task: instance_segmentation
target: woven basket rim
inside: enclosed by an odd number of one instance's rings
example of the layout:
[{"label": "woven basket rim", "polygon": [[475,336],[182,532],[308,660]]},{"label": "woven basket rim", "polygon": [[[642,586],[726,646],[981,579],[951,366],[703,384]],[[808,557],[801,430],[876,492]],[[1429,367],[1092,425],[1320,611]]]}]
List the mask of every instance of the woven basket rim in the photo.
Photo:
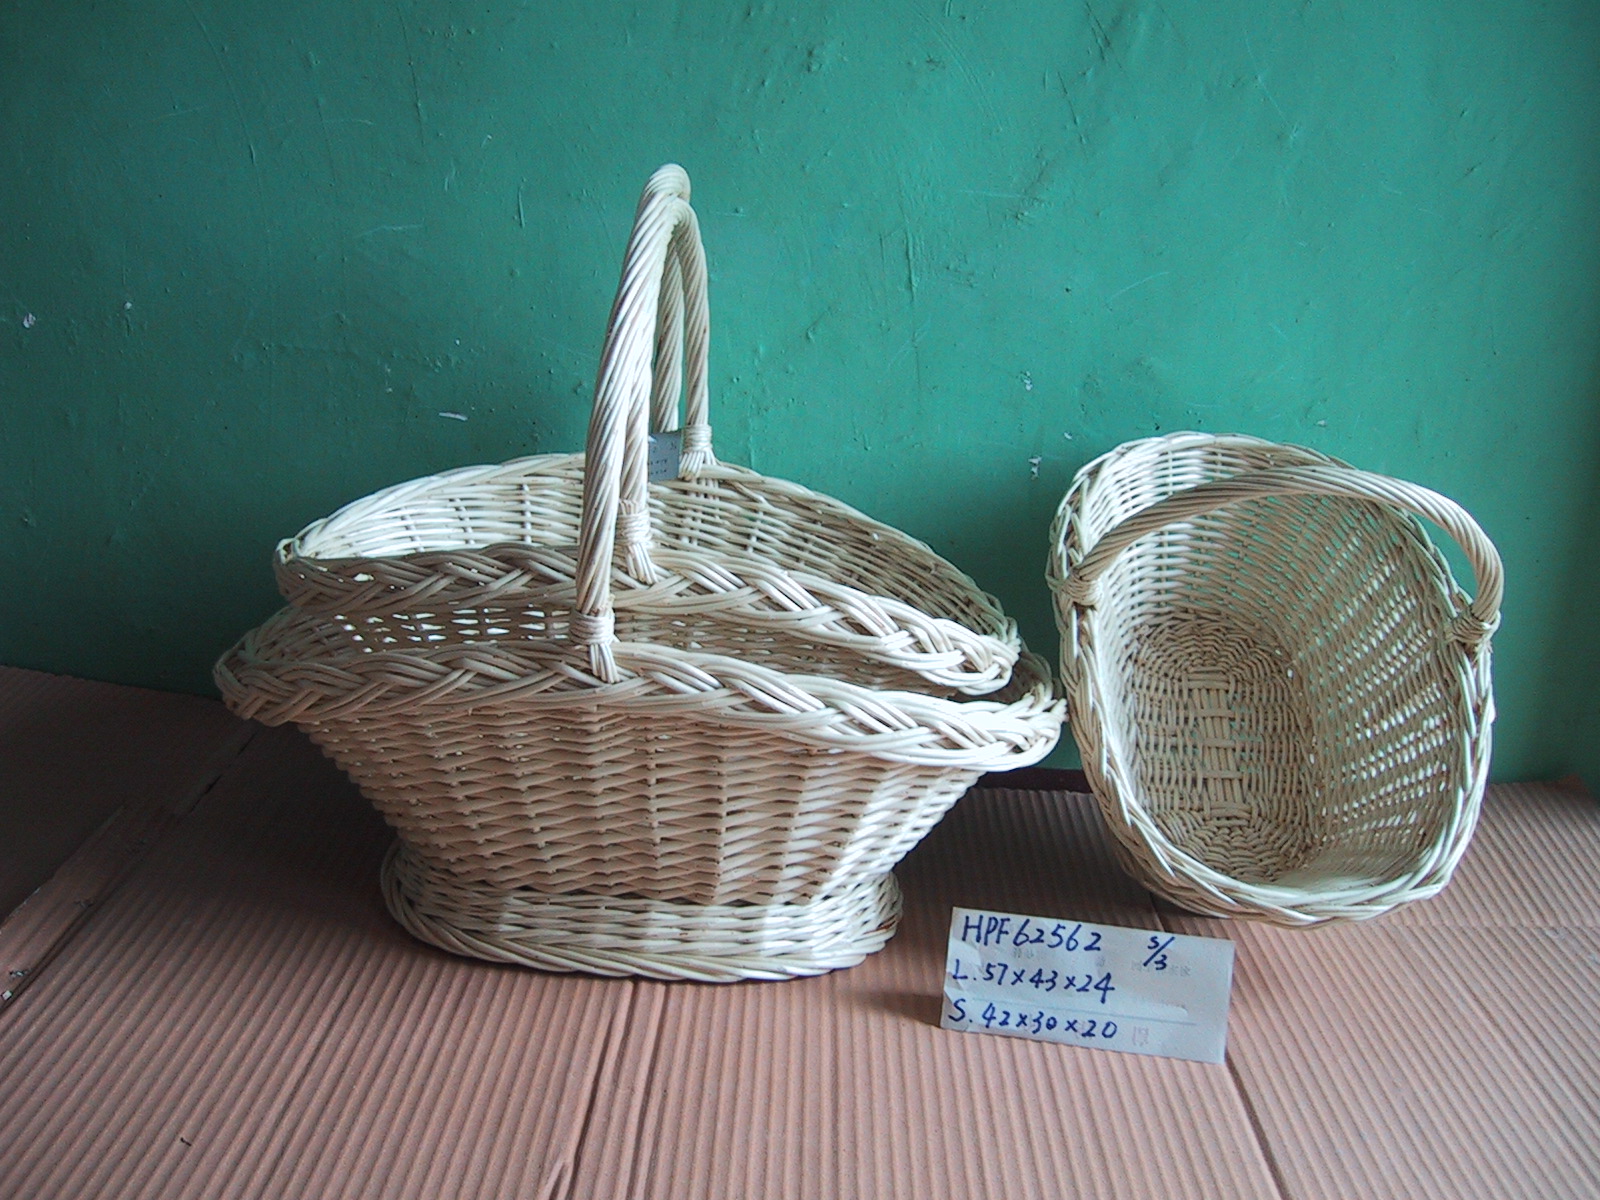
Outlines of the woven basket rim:
[{"label": "woven basket rim", "polygon": [[[971,577],[920,540],[800,484],[720,463],[703,468],[694,479],[651,484],[650,495],[659,504],[693,507],[695,494],[707,482],[729,482],[814,509],[916,571],[924,591],[901,595],[867,558],[858,559],[854,584],[742,550],[657,543],[650,549],[655,577],[643,582],[619,570],[613,579],[612,602],[617,611],[700,610],[715,601],[728,618],[851,648],[974,695],[1003,687],[1022,645],[1016,622]],[[479,488],[502,490],[536,478],[570,488],[585,465],[582,453],[532,456],[494,465],[459,468],[401,483],[352,503],[278,544],[273,563],[282,593],[298,608],[327,615],[438,610],[438,606],[574,605],[579,543],[538,537],[536,530],[523,540],[434,534],[425,546],[388,553],[362,553],[361,540],[393,542],[395,525],[404,528],[414,510],[426,512],[439,496],[459,497]]]},{"label": "woven basket rim", "polygon": [[[586,463],[586,451],[561,451],[516,457],[499,462],[465,465],[391,484],[364,495],[311,522],[293,536],[280,541],[276,554],[284,558],[301,558],[321,564],[395,557],[387,554],[323,555],[316,549],[319,542],[342,536],[345,525],[370,519],[375,512],[403,513],[407,504],[432,493],[489,482],[502,484],[520,477],[570,478],[574,473],[581,475]],[[842,500],[799,483],[721,460],[700,468],[692,478],[657,481],[648,485],[659,494],[678,488],[692,488],[698,480],[720,480],[767,485],[824,508],[892,542],[940,558],[926,542],[869,515]],[[497,544],[472,541],[441,544],[436,550],[481,549]],[[941,558],[953,570],[960,570]]]},{"label": "woven basket rim", "polygon": [[985,697],[950,698],[913,691],[878,688],[830,677],[781,671],[725,655],[650,644],[617,643],[624,677],[611,684],[585,678],[582,653],[568,646],[555,653],[510,645],[461,643],[332,654],[272,656],[271,642],[305,632],[330,629],[334,624],[286,607],[240,640],[218,660],[213,677],[234,712],[270,724],[349,718],[357,709],[365,714],[450,712],[511,702],[528,712],[579,705],[696,714],[712,696],[724,697],[716,719],[729,726],[776,727],[800,742],[918,765],[997,769],[1036,762],[1052,749],[1060,735],[1066,704],[1045,660],[1025,650],[1019,657],[1004,699]]},{"label": "woven basket rim", "polygon": [[[526,456],[501,463],[458,468],[396,484],[351,502],[327,516],[310,523],[292,538],[282,539],[275,550],[274,561],[284,569],[312,571],[338,580],[353,580],[365,564],[402,559],[424,563],[457,550],[470,550],[491,558],[503,553],[523,550],[536,543],[504,540],[441,541],[439,546],[393,554],[322,554],[317,543],[344,537],[342,525],[372,518],[369,509],[403,511],[391,498],[411,500],[432,492],[503,477],[558,476],[571,466],[582,467],[583,452]],[[948,572],[948,582],[961,588],[979,609],[995,616],[993,631],[974,631],[1014,645],[1015,622],[1007,618],[997,597],[979,587],[967,574],[920,539],[868,515],[842,501],[794,482],[721,461],[700,471],[699,478],[752,482],[777,487],[855,524],[893,546],[912,552],[917,559]],[[736,564],[764,561],[755,555],[718,550],[715,557]],[[771,564],[785,574],[808,583],[821,578],[811,573]],[[678,480],[649,485],[668,494]],[[835,582],[835,586],[868,595],[861,589]],[[576,542],[558,548],[576,551]]]}]

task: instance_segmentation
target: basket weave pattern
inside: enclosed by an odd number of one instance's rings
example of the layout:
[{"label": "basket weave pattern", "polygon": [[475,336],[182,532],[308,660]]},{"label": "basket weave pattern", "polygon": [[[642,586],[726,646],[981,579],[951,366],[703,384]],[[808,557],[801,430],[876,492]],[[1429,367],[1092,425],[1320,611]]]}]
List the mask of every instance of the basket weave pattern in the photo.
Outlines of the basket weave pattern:
[{"label": "basket weave pattern", "polygon": [[354,779],[409,846],[464,883],[704,904],[803,902],[858,876],[887,871],[991,762],[1036,751],[1042,726],[1059,710],[1040,659],[1027,654],[1012,685],[999,698],[961,703],[909,693],[882,693],[854,682],[786,676],[760,663],[702,654],[689,663],[650,644],[618,643],[616,660],[633,674],[618,685],[598,685],[539,657],[552,643],[459,642],[370,652],[337,625],[288,610],[247,638],[218,674],[238,713],[273,723],[295,720]]},{"label": "basket weave pattern", "polygon": [[851,966],[888,943],[901,912],[901,897],[893,873],[871,876],[819,900],[801,904],[733,905],[620,905],[608,898],[579,895],[550,896],[522,891],[493,892],[467,885],[436,869],[397,842],[384,862],[382,881],[386,903],[399,922],[419,938],[460,954],[552,970],[584,971],[608,976],[624,972],[656,978],[721,982],[733,979],[782,979],[801,973],[810,974]]},{"label": "basket weave pattern", "polygon": [[[722,463],[699,468],[692,479],[666,481],[649,489],[650,559],[659,572],[650,583],[622,573],[612,594],[614,619],[632,640],[654,641],[653,632],[707,616],[753,641],[796,646],[796,669],[830,662],[817,648],[836,650],[841,669],[856,672],[859,660],[899,670],[883,675],[914,687],[926,682],[973,695],[993,691],[1008,680],[1019,652],[1016,627],[995,602],[920,542],[811,490]],[[395,630],[409,615],[417,639],[435,633],[443,612],[459,626],[480,614],[531,614],[534,621],[569,620],[577,604],[577,546],[585,456],[551,455],[453,471],[379,492],[312,526],[278,548],[275,567],[282,593],[300,610],[352,618],[378,614]]]},{"label": "basket weave pattern", "polygon": [[[248,635],[217,664],[216,681],[235,712],[271,723],[296,722],[354,779],[399,835],[382,877],[389,910],[415,935],[454,952],[553,969],[710,980],[789,977],[850,965],[885,943],[900,912],[890,869],[982,772],[1037,762],[1055,743],[1064,714],[1044,663],[1026,652],[1000,605],[922,543],[811,490],[716,462],[707,415],[705,262],[683,172],[664,167],[642,197],[602,357],[586,451],[456,470],[392,487],[349,505],[279,546],[275,571],[290,606]],[[676,427],[681,389],[686,421],[677,479],[647,482],[647,433]]]},{"label": "basket weave pattern", "polygon": [[[1050,573],[1063,640],[1062,670],[1084,763],[1127,868],[1153,889],[1191,910],[1298,924],[1372,916],[1443,888],[1471,837],[1487,774],[1492,716],[1489,636],[1498,621],[1502,570],[1493,546],[1459,506],[1423,488],[1363,472],[1309,450],[1240,437],[1177,434],[1129,444],[1084,468],[1057,514]],[[1459,541],[1478,576],[1476,599],[1462,593],[1418,519],[1420,514]]]}]

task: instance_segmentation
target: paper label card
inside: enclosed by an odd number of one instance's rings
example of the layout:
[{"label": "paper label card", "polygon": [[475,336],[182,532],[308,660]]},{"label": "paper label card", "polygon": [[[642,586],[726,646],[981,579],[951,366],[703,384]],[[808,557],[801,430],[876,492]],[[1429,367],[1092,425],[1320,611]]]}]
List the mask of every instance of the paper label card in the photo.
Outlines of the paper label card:
[{"label": "paper label card", "polygon": [[1232,941],[956,907],[953,911],[944,983],[943,1028],[1215,1063],[1224,1061],[1234,949]]},{"label": "paper label card", "polygon": [[653,432],[648,435],[647,464],[647,481],[652,483],[678,477],[682,455],[683,433],[681,429],[667,432]]}]

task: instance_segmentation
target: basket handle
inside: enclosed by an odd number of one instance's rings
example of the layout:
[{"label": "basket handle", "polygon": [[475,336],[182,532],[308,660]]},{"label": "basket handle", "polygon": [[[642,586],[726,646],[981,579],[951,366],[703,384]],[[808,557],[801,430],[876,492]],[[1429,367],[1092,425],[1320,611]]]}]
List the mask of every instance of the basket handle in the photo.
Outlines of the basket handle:
[{"label": "basket handle", "polygon": [[1504,584],[1502,561],[1493,543],[1466,510],[1449,498],[1421,486],[1385,476],[1331,464],[1260,469],[1189,487],[1143,509],[1114,526],[1076,563],[1063,583],[1069,599],[1087,608],[1098,602],[1098,580],[1123,551],[1140,538],[1175,522],[1198,516],[1241,501],[1279,495],[1317,495],[1366,500],[1395,507],[1428,520],[1449,534],[1464,551],[1476,577],[1477,594],[1454,619],[1454,634],[1470,651],[1483,643],[1498,624]]},{"label": "basket handle", "polygon": [[686,172],[670,163],[653,173],[640,200],[604,342],[587,439],[572,634],[575,643],[588,649],[591,670],[606,683],[620,679],[611,647],[615,640],[611,571],[614,551],[621,547],[629,573],[647,584],[658,580],[649,555],[648,437],[652,416],[659,429],[674,428],[682,379],[678,363],[680,348],[688,381],[681,476],[691,478],[715,462],[708,419],[707,355],[709,336],[706,266]]},{"label": "basket handle", "polygon": [[[651,371],[650,430],[669,431],[678,429],[679,399],[684,398],[684,442],[679,478],[694,478],[704,467],[715,463],[708,420],[708,357],[709,327],[706,260],[693,208],[672,228],[658,296],[655,353]],[[690,182],[683,168],[670,163],[654,172],[644,189],[635,218],[636,229],[648,208],[678,200],[687,208],[690,200]],[[637,448],[636,462],[642,466],[647,460],[646,448]],[[683,387],[685,374],[689,385],[686,398]]]}]

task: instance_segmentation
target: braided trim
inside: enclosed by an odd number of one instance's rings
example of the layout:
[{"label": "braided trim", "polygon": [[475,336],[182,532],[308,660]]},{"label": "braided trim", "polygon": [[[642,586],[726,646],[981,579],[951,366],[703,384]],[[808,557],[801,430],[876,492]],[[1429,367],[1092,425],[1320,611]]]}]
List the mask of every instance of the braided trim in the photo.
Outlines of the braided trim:
[{"label": "braided trim", "polygon": [[[757,559],[721,554],[715,562],[704,556],[658,549],[651,557],[657,579],[651,585],[622,579],[612,593],[616,610],[644,615],[717,617],[735,625],[845,649],[975,695],[1004,686],[1016,661],[1021,642],[1014,622],[999,613],[998,602],[984,593],[973,593],[987,611],[998,615],[989,633],[979,633],[952,619],[932,616],[907,603],[780,568]],[[415,613],[452,609],[533,608],[548,612],[574,608],[574,556],[539,547],[503,546],[477,551],[454,551],[370,563],[372,579],[350,590],[306,573],[287,577],[291,599],[304,611],[351,616],[364,612]]]},{"label": "braided trim", "polygon": [[1016,699],[955,701],[909,692],[887,692],[822,677],[792,675],[720,655],[624,642],[611,643],[619,680],[607,682],[566,644],[543,643],[425,646],[364,652],[358,647],[335,658],[328,648],[338,628],[286,610],[236,645],[218,664],[214,676],[228,706],[239,715],[269,724],[327,722],[510,707],[534,720],[539,712],[580,704],[680,713],[687,719],[776,730],[822,748],[855,750],[902,763],[988,769],[1036,762],[1054,746],[1065,711],[1041,659],[1025,653],[1017,660]]},{"label": "braided trim", "polygon": [[[613,578],[613,600],[619,611],[725,617],[732,623],[849,650],[973,695],[1004,685],[1021,642],[997,600],[921,542],[808,489],[734,467],[716,466],[706,476],[809,508],[820,507],[899,555],[942,590],[901,597],[877,595],[758,557],[727,551],[654,550],[647,564],[627,562],[628,576]],[[378,494],[315,525],[279,547],[275,565],[280,590],[295,607],[325,615],[438,612],[448,608],[573,608],[577,564],[575,547],[540,544],[532,539],[549,533],[537,525],[519,542],[360,557],[332,557],[352,546],[380,543],[391,526],[410,527],[402,517],[412,510],[431,511],[454,497],[492,489],[512,490],[531,477],[562,488],[581,471],[581,456],[552,456],[450,473]],[[928,612],[960,602],[972,615],[960,620]],[[464,517],[456,525],[471,531]]]}]

